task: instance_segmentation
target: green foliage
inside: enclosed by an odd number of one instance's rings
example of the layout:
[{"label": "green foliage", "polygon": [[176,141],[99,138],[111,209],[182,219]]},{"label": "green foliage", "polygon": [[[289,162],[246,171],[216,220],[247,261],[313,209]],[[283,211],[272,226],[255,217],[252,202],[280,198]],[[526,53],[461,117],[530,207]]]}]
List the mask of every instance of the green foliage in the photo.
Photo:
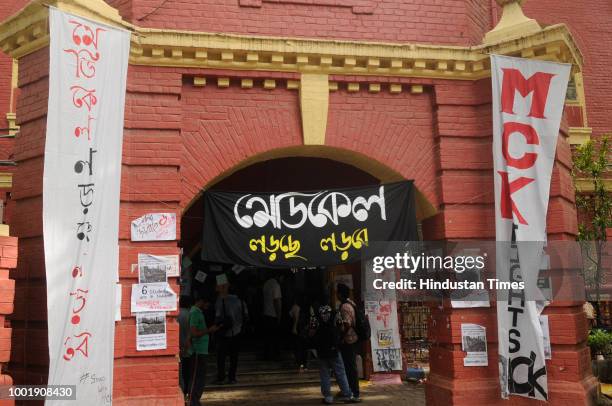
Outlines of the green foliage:
[{"label": "green foliage", "polygon": [[612,199],[609,192],[606,190],[603,176],[609,169],[610,141],[608,137],[602,137],[598,144],[590,140],[582,146],[578,147],[574,156],[574,166],[573,173],[574,179],[581,178],[588,179],[593,185],[593,192],[588,194],[580,194],[576,196],[576,202],[577,208],[588,216],[591,220],[579,225],[579,234],[578,239],[582,241],[606,241],[606,228],[612,227]]},{"label": "green foliage", "polygon": [[600,329],[594,329],[593,331],[592,329],[588,338],[588,344],[591,349],[592,356],[603,354],[606,359],[610,359],[612,356],[612,333],[609,333],[604,330]]},{"label": "green foliage", "polygon": [[578,179],[587,181],[592,183],[592,192],[576,193],[576,205],[579,212],[583,217],[583,221],[579,225],[578,239],[581,243],[584,259],[583,276],[586,287],[595,291],[595,301],[599,303],[601,286],[605,283],[605,275],[602,269],[602,255],[607,237],[606,229],[612,227],[612,198],[605,186],[605,173],[610,170],[610,139],[605,136],[600,138],[598,142],[589,141],[576,149],[573,159],[572,175],[575,183]]}]

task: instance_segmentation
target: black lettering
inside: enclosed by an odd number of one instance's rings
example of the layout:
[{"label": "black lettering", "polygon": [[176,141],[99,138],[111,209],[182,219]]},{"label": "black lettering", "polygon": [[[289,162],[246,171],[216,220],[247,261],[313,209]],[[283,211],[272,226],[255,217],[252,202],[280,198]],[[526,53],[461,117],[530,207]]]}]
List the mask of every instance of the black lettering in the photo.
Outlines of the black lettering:
[{"label": "black lettering", "polygon": [[[519,351],[520,349],[520,341],[517,339],[521,337],[520,331],[516,329],[511,329],[509,332],[509,343],[511,344],[509,350],[510,353],[514,353]],[[514,335],[515,337],[512,336]]]}]

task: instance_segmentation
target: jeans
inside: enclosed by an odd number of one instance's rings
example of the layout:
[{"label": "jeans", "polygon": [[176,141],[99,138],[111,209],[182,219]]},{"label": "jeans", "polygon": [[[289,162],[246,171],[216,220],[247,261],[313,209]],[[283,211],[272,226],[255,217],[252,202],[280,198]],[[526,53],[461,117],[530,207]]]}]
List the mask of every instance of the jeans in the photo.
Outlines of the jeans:
[{"label": "jeans", "polygon": [[359,380],[356,361],[356,343],[352,344],[340,344],[340,350],[342,358],[345,368],[347,379],[351,390],[354,397],[360,397],[359,384]]},{"label": "jeans", "polygon": [[239,336],[228,337],[224,336],[219,336],[218,339],[217,362],[217,380],[222,382],[225,378],[225,360],[229,355],[230,363],[228,380],[232,381],[236,380],[236,375],[239,350]]},{"label": "jeans", "polygon": [[200,354],[194,353],[191,358],[191,362],[192,367],[191,374],[191,381],[189,386],[190,400],[190,406],[201,406],[200,400],[204,391],[206,376],[207,354]]},{"label": "jeans", "polygon": [[191,377],[192,361],[191,357],[180,357],[180,381],[182,390],[184,394],[188,394],[190,389]]},{"label": "jeans", "polygon": [[320,359],[320,378],[321,392],[326,401],[333,402],[333,397],[331,391],[331,381],[330,370],[333,369],[337,383],[340,388],[342,395],[348,398],[352,396],[350,388],[348,384],[343,362],[340,353],[337,351],[335,358],[327,359]]},{"label": "jeans", "polygon": [[307,343],[305,338],[299,335],[294,335],[294,336],[295,353],[294,353],[297,366],[299,367],[304,366],[302,367],[307,367],[307,357],[308,359],[307,350]]}]

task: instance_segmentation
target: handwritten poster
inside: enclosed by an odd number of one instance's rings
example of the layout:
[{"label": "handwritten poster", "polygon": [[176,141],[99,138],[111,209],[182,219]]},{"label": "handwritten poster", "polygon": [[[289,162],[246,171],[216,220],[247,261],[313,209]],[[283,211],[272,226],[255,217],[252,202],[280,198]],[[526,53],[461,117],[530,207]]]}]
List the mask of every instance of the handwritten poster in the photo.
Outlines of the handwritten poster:
[{"label": "handwritten poster", "polygon": [[138,253],[138,260],[139,282],[142,283],[167,282],[167,277],[179,276],[179,255],[155,255]]},{"label": "handwritten poster", "polygon": [[164,312],[149,312],[147,313],[141,313],[137,314],[136,319],[137,326],[136,330],[137,338],[137,351],[158,350],[167,348],[166,320],[166,316]]},{"label": "handwritten poster", "polygon": [[[76,404],[110,405],[112,401],[115,313],[115,283],[118,271],[119,202],[126,80],[131,35],[128,31],[109,26],[49,7],[49,88],[45,143],[42,214],[47,295],[49,366],[48,385],[76,385]],[[46,400],[47,405],[66,404],[61,401]],[[96,381],[80,378],[84,376],[96,376]]]},{"label": "handwritten poster", "polygon": [[131,241],[167,241],[176,240],[176,213],[150,213],[132,221],[131,226]]},{"label": "handwritten poster", "polygon": [[397,305],[397,301],[366,301],[365,306],[366,314],[369,320],[372,332],[371,339],[371,344],[374,372],[386,372],[402,370],[402,358],[401,343],[398,324]]},{"label": "handwritten poster", "polygon": [[171,288],[168,283],[160,283],[132,284],[131,301],[131,312],[133,313],[157,311],[175,311],[177,308],[177,295]]}]

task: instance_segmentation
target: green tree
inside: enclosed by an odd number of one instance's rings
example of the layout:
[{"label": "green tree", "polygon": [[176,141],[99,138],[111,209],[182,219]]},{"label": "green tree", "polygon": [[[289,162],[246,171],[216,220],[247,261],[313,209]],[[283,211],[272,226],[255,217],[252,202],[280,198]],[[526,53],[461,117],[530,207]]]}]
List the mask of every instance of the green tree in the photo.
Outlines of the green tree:
[{"label": "green tree", "polygon": [[591,298],[596,302],[597,322],[600,323],[600,316],[599,305],[602,284],[605,283],[605,275],[603,269],[602,259],[607,238],[606,229],[612,227],[612,199],[610,193],[605,186],[605,176],[610,168],[610,139],[605,135],[596,142],[590,140],[576,149],[573,159],[574,163],[572,174],[576,188],[578,189],[578,182],[586,182],[593,187],[588,190],[576,193],[576,205],[582,218],[579,227],[578,240],[581,244],[584,259],[583,276],[586,288],[594,291],[595,297]]}]

